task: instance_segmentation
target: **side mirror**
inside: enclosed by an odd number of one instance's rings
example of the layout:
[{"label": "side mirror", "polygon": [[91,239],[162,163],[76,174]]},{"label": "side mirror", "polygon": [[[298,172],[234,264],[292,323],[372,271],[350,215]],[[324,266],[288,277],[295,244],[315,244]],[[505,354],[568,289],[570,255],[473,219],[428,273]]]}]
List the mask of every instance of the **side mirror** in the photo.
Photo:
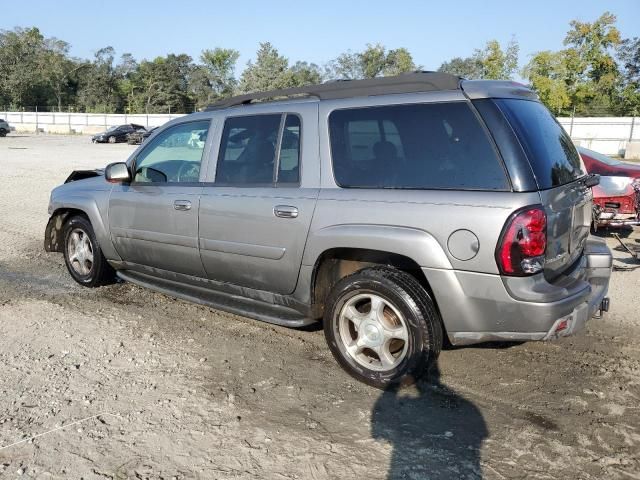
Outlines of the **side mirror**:
[{"label": "side mirror", "polygon": [[131,181],[131,176],[127,164],[123,162],[116,162],[108,165],[105,170],[105,178],[108,182],[113,183],[125,183]]}]

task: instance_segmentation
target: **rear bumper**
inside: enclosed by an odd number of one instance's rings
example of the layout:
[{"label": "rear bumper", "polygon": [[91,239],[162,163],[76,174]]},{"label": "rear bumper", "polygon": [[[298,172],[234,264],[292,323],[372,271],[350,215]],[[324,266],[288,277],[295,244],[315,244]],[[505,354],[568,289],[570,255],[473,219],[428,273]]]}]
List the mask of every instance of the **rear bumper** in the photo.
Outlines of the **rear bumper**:
[{"label": "rear bumper", "polygon": [[449,270],[427,269],[423,270],[433,290],[451,343],[461,345],[499,340],[518,341],[546,340],[575,333],[583,328],[588,320],[598,311],[607,294],[612,264],[611,253],[603,240],[595,237],[589,237],[583,255],[572,270],[552,282],[548,282],[542,274],[526,277],[503,277],[496,275]]},{"label": "rear bumper", "polygon": [[634,213],[623,214],[611,212],[603,212],[599,215],[597,225],[600,226],[608,226],[612,227],[633,226],[640,225],[640,217]]}]

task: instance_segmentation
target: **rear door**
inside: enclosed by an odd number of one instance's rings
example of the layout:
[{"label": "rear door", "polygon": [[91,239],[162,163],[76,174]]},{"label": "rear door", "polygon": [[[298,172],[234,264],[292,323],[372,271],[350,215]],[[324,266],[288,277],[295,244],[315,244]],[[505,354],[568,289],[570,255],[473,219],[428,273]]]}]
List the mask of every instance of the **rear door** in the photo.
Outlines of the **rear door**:
[{"label": "rear door", "polygon": [[495,101],[507,118],[525,151],[540,191],[541,200],[547,214],[547,250],[545,268],[545,276],[552,279],[573,264],[582,253],[585,242],[589,234],[592,214],[592,192],[581,180],[586,173],[583,163],[569,136],[545,107],[537,101],[514,99],[501,99]]},{"label": "rear door", "polygon": [[296,285],[305,244],[318,194],[319,173],[317,119],[317,102],[288,105],[285,111],[252,105],[249,114],[243,115],[235,109],[225,119],[218,136],[217,167],[210,172],[202,193],[199,218],[199,245],[203,264],[210,279],[282,294],[292,293]]}]

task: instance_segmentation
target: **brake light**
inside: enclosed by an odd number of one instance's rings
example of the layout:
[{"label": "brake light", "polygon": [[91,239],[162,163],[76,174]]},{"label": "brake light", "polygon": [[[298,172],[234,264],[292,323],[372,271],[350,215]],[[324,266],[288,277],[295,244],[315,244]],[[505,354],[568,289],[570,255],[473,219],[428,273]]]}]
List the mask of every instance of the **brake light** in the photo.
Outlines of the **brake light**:
[{"label": "brake light", "polygon": [[520,276],[535,274],[543,269],[546,249],[546,215],[542,207],[526,207],[515,212],[507,221],[503,230],[496,252],[496,260],[501,273],[505,275]]}]

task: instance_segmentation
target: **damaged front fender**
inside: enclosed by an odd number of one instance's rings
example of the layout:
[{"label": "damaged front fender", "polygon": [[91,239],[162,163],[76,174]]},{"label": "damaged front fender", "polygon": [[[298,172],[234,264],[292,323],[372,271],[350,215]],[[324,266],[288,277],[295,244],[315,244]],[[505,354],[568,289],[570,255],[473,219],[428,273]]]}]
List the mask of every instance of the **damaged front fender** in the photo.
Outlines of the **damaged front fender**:
[{"label": "damaged front fender", "polygon": [[48,222],[45,231],[44,246],[45,252],[63,252],[63,247],[62,229],[66,216],[67,218],[68,213],[59,213],[51,216]]}]

